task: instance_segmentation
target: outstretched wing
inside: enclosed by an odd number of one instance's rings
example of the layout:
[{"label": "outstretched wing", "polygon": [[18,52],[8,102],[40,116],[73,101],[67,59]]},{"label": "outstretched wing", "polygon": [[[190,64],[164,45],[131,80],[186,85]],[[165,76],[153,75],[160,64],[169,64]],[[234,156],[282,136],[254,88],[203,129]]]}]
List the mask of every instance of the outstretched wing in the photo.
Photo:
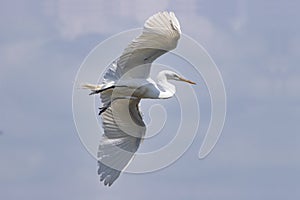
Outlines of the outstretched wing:
[{"label": "outstretched wing", "polygon": [[150,73],[151,63],[157,58],[167,52],[175,48],[180,37],[181,32],[179,23],[174,13],[172,12],[160,12],[150,17],[145,23],[144,28],[142,34],[133,40],[124,51],[122,55],[112,64],[104,76],[105,83],[113,81],[115,82],[123,76],[127,76],[130,78],[148,78]]},{"label": "outstretched wing", "polygon": [[98,157],[98,162],[99,166],[98,173],[100,176],[100,181],[104,181],[104,184],[109,186],[118,178],[120,174],[126,167],[133,158],[134,154],[137,150],[144,135],[146,130],[145,125],[140,114],[138,106],[140,99],[117,99],[112,102],[110,107],[101,115],[102,117],[104,133],[99,146]]},{"label": "outstretched wing", "polygon": [[[145,133],[146,129],[138,108],[140,99],[114,99],[112,102],[112,90],[106,90],[101,93],[101,98],[103,105],[106,109],[101,115],[103,124],[104,134],[100,143],[98,154],[98,161],[99,167],[98,172],[101,181],[110,186],[119,176],[133,158]],[[181,33],[179,22],[173,12],[161,12],[152,16],[145,22],[142,34],[132,41],[117,60],[112,63],[107,71],[104,75],[104,79],[103,83],[106,85],[113,85],[121,78],[148,78],[150,73],[151,63],[157,58],[163,54],[175,48]]]}]

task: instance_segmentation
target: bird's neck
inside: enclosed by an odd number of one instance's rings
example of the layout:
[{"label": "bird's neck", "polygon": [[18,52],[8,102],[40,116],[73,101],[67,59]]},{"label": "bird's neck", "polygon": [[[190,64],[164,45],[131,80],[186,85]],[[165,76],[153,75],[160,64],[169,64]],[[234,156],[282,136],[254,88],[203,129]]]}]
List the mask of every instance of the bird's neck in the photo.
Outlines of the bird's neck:
[{"label": "bird's neck", "polygon": [[176,90],[175,86],[168,82],[168,81],[165,75],[163,74],[158,74],[157,78],[158,82],[157,84],[159,88],[160,91],[159,98],[170,98],[175,94]]}]

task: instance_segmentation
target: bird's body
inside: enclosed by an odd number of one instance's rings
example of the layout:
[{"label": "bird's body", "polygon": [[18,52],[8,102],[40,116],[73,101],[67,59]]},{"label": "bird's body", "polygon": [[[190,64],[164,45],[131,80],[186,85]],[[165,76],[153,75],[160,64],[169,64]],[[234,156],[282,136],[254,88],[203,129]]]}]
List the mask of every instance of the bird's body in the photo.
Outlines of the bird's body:
[{"label": "bird's body", "polygon": [[152,62],[157,58],[167,52],[175,48],[181,33],[179,22],[172,12],[161,12],[154,15],[147,20],[144,26],[143,33],[131,42],[120,57],[111,64],[104,75],[102,84],[96,85],[87,84],[83,87],[91,90],[93,95],[99,93],[103,106],[100,110],[100,114],[102,118],[102,125],[104,130],[104,134],[100,142],[98,153],[98,161],[99,167],[98,172],[101,181],[110,186],[119,176],[133,158],[146,132],[146,127],[141,116],[139,109],[139,104],[140,100],[145,98],[152,99],[162,99],[171,98],[176,92],[175,86],[168,82],[168,80],[174,80],[187,82],[192,84],[196,84],[181,77],[177,73],[166,70],[160,72],[157,77],[157,83],[150,78],[150,71]]}]

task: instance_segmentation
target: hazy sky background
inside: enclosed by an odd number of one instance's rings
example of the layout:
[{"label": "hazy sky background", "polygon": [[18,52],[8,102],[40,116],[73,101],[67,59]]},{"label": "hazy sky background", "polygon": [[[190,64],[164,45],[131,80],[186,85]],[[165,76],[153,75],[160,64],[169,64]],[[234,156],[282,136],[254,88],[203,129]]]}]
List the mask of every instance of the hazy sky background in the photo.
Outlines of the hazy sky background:
[{"label": "hazy sky background", "polygon": [[[192,0],[182,1],[177,0],[147,1],[62,0],[44,1],[30,0],[26,1],[2,0],[0,4],[0,88],[1,96],[0,113],[0,199],[72,199],[76,200],[83,199],[212,199],[244,200],[263,199],[300,199],[300,138],[299,134],[300,104],[300,70],[298,66],[300,59],[300,2],[291,0],[287,1],[279,0],[259,1],[235,0],[223,1],[219,0],[203,1]],[[77,135],[72,116],[72,88],[76,73],[85,56],[100,42],[112,35],[127,29],[141,27],[144,21],[153,14],[164,10],[174,11],[181,23],[182,31],[194,38],[207,49],[222,73],[227,91],[228,101],[227,120],[220,140],[213,152],[205,160],[198,160],[197,154],[204,135],[199,135],[184,156],[169,167],[154,173],[137,175],[123,174],[111,188],[104,187],[98,180],[96,162],[83,147]]]}]

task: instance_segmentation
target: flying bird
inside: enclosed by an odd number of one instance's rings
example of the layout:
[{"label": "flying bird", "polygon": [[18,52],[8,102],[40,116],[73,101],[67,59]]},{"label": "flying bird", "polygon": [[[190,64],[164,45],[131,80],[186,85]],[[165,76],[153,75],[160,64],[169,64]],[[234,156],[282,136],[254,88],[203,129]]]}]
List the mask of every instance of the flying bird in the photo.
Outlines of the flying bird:
[{"label": "flying bird", "polygon": [[120,57],[110,64],[104,75],[102,84],[97,85],[89,84],[83,85],[83,88],[92,90],[90,95],[99,94],[103,105],[100,109],[99,115],[101,116],[104,133],[101,139],[98,151],[98,173],[100,177],[100,181],[103,181],[105,185],[111,186],[121,173],[126,168],[133,158],[136,151],[137,151],[146,131],[146,127],[141,115],[139,108],[139,104],[142,98],[155,99],[165,99],[170,98],[175,94],[176,90],[175,86],[169,82],[170,80],[181,81],[193,84],[195,83],[182,77],[178,74],[172,71],[164,70],[158,73],[157,82],[153,81],[149,76],[152,62],[160,56],[176,47],[181,34],[180,25],[177,18],[173,12],[160,12],[150,17],[145,23],[142,34],[133,40],[125,49]]}]

